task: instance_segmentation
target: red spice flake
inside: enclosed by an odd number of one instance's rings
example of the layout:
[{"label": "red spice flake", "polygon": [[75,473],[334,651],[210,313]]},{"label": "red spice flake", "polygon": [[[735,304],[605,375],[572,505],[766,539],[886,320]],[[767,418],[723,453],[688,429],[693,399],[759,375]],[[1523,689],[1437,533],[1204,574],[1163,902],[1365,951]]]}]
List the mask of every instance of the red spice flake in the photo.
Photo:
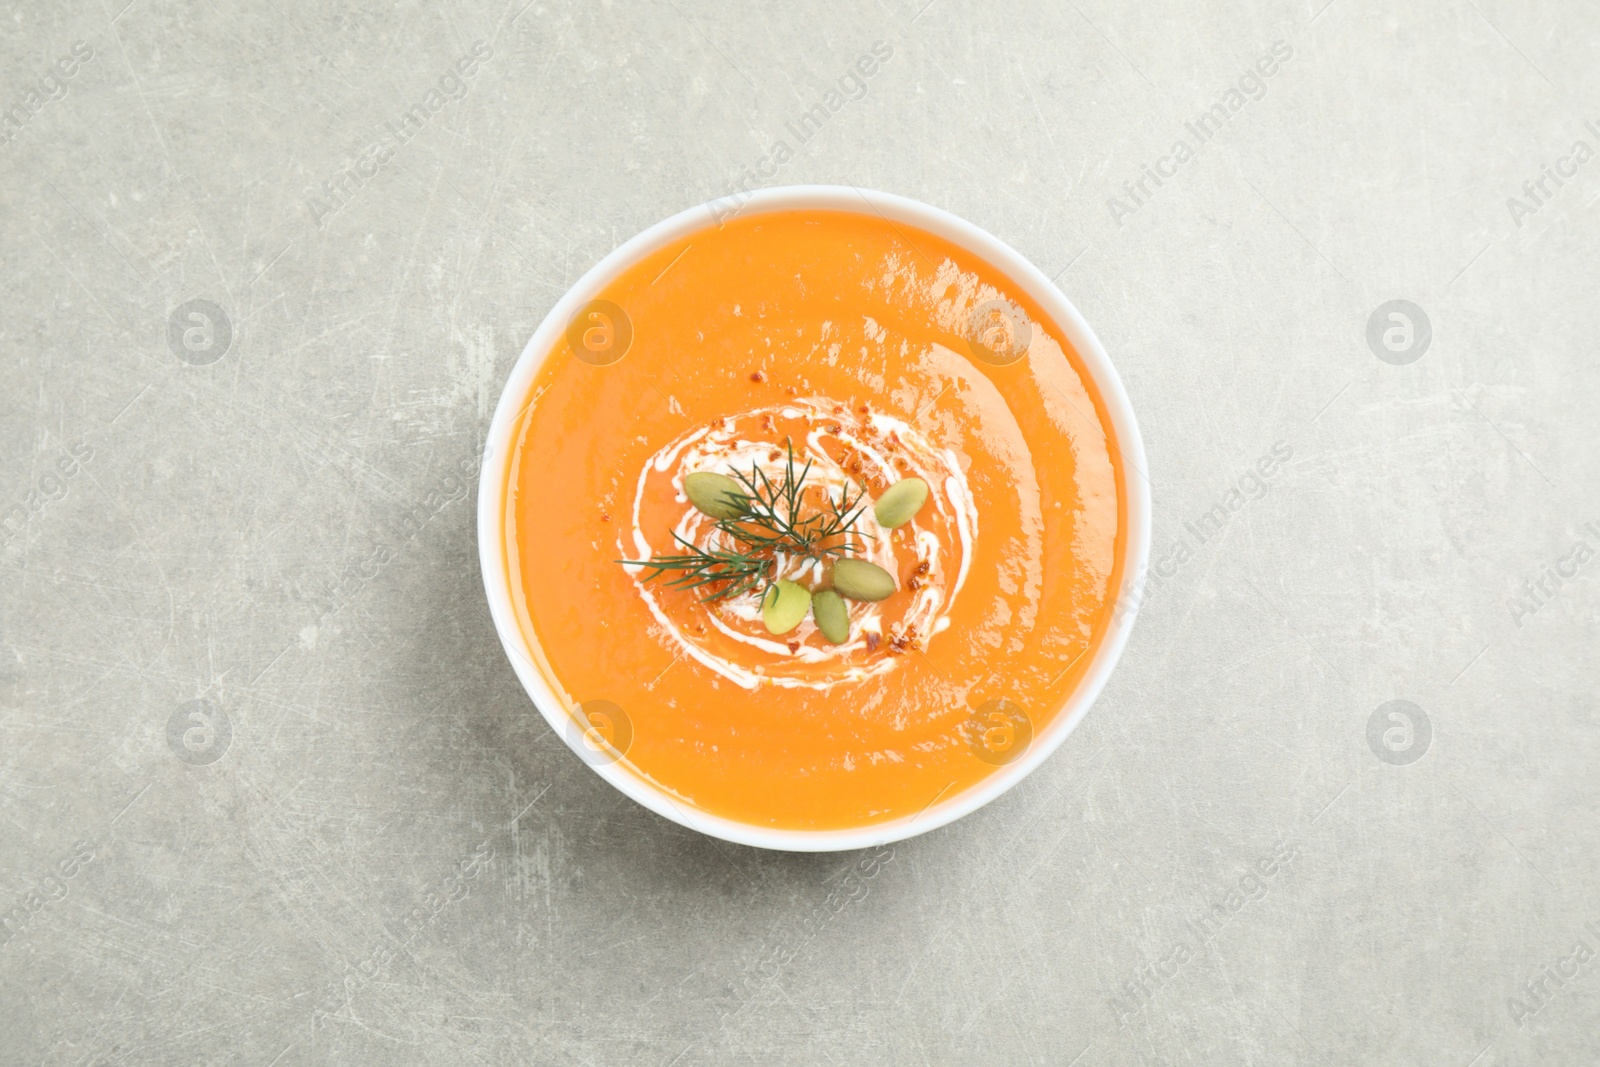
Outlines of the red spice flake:
[{"label": "red spice flake", "polygon": [[927,574],[930,568],[930,564],[926,559],[919,562],[915,572],[918,575],[923,575]]},{"label": "red spice flake", "polygon": [[765,380],[762,372],[758,370],[749,375],[750,381],[754,383],[760,383]]},{"label": "red spice flake", "polygon": [[601,522],[608,523],[611,521],[611,517],[608,512],[602,511],[599,517]]},{"label": "red spice flake", "polygon": [[862,414],[866,414],[870,411],[867,405],[861,405],[857,410]]},{"label": "red spice flake", "polygon": [[880,635],[875,631],[868,630],[866,633],[866,644],[869,652],[877,651],[880,641]]},{"label": "red spice flake", "polygon": [[918,578],[913,576],[907,580],[907,587],[912,590],[916,590],[920,588],[922,583]]},{"label": "red spice flake", "polygon": [[800,642],[796,641],[790,641],[786,643],[791,654],[797,653],[800,647]]}]

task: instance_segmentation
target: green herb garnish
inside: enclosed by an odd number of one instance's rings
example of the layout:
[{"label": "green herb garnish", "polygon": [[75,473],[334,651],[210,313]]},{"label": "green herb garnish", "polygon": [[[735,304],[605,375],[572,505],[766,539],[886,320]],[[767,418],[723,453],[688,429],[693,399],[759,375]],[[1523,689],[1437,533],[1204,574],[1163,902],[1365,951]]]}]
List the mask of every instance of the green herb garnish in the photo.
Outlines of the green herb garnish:
[{"label": "green herb garnish", "polygon": [[804,508],[804,485],[813,465],[809,459],[797,470],[791,442],[785,439],[787,461],[775,480],[754,463],[748,475],[735,471],[739,494],[724,493],[721,507],[700,510],[716,520],[714,525],[729,547],[717,549],[702,548],[674,533],[674,538],[686,551],[682,554],[616,562],[648,568],[648,582],[667,574],[676,574],[666,587],[707,590],[702,601],[717,601],[760,590],[763,595],[776,579],[777,556],[781,554],[821,562],[863,549],[864,542],[854,526],[866,507],[864,489],[852,496],[848,484],[836,498],[828,496],[826,510]]}]

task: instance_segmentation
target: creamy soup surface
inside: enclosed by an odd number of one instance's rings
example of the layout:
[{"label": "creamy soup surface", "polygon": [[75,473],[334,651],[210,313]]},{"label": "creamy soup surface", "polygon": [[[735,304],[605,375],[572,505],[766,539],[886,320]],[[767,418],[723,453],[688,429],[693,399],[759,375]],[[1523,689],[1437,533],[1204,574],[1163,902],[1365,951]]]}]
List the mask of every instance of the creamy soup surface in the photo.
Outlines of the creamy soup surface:
[{"label": "creamy soup surface", "polygon": [[[594,760],[616,760],[687,807],[766,828],[852,828],[925,812],[1022,755],[1076,686],[1107,629],[1125,549],[1124,472],[1100,395],[1056,326],[996,268],[934,235],[875,215],[804,210],[736,218],[692,234],[645,258],[607,285],[550,355],[527,397],[508,471],[508,576],[532,658],[588,733]],[[798,517],[834,515],[841,533],[803,553],[785,546],[760,553],[746,539],[772,531],[697,509],[684,480],[704,471],[757,487],[795,487]],[[843,599],[846,621],[829,637],[815,617],[839,559],[863,560],[894,579],[883,599]],[[750,589],[727,596],[732,580],[688,586],[672,557],[704,560],[737,555]],[[926,486],[926,499],[907,522],[883,526],[874,505],[890,487],[914,479]],[[775,633],[772,582],[793,583],[817,609]]]}]

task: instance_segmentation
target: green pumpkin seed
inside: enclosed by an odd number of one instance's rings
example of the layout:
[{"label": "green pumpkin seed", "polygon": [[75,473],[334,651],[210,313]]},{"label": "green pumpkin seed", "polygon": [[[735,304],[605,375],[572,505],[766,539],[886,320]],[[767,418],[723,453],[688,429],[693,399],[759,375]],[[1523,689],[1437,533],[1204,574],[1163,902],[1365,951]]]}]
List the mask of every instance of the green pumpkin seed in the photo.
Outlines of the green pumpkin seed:
[{"label": "green pumpkin seed", "polygon": [[703,471],[688,474],[684,479],[684,491],[695,508],[708,516],[718,519],[733,519],[745,514],[747,507],[747,498],[742,486],[732,478],[721,474]]},{"label": "green pumpkin seed", "polygon": [[832,576],[834,589],[842,596],[856,600],[877,602],[885,599],[896,591],[897,585],[895,577],[882,568],[868,561],[854,558],[842,558],[833,564]]},{"label": "green pumpkin seed", "polygon": [[849,622],[848,609],[840,595],[832,589],[818,591],[812,596],[811,607],[812,614],[818,628],[829,642],[835,644],[845,643],[849,636]]},{"label": "green pumpkin seed", "polygon": [[898,528],[913,518],[927,501],[930,489],[922,478],[912,477],[899,481],[884,492],[874,506],[875,518],[881,527],[888,529]]},{"label": "green pumpkin seed", "polygon": [[794,629],[804,618],[811,605],[812,597],[805,587],[792,581],[779,580],[771,587],[763,598],[762,615],[766,630],[776,635],[784,634]]}]

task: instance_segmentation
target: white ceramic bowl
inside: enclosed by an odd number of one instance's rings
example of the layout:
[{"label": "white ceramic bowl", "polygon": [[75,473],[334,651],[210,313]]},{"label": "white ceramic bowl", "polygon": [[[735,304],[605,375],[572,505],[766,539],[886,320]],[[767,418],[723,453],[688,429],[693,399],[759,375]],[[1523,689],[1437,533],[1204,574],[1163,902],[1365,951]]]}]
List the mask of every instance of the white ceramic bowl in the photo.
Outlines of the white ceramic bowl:
[{"label": "white ceramic bowl", "polygon": [[[584,275],[551,310],[529,340],[510,375],[490,425],[480,477],[477,520],[481,566],[494,625],[523,686],[552,728],[610,784],[655,813],[708,835],[745,845],[788,851],[830,851],[862,848],[900,840],[946,825],[1002,795],[1046,759],[1071,733],[1103,688],[1128,639],[1136,606],[1136,577],[1144,572],[1149,550],[1151,510],[1141,438],[1130,402],[1108,355],[1080,313],[1040,270],[996,237],[943,210],[899,196],[844,186],[789,186],[762,190],[689,209],[654,225],[612,251]],[[510,592],[504,534],[507,474],[515,432],[535,375],[563,336],[570,318],[623,270],[664,245],[728,217],[810,208],[879,215],[938,235],[993,265],[1042,307],[1078,353],[1107,408],[1123,463],[1128,525],[1123,585],[1106,633],[1078,686],[1021,757],[1003,766],[967,790],[943,800],[918,815],[858,828],[814,831],[766,828],[689,809],[619,762],[597,762],[585,746],[576,720],[536,661],[544,658],[523,633]]]}]

